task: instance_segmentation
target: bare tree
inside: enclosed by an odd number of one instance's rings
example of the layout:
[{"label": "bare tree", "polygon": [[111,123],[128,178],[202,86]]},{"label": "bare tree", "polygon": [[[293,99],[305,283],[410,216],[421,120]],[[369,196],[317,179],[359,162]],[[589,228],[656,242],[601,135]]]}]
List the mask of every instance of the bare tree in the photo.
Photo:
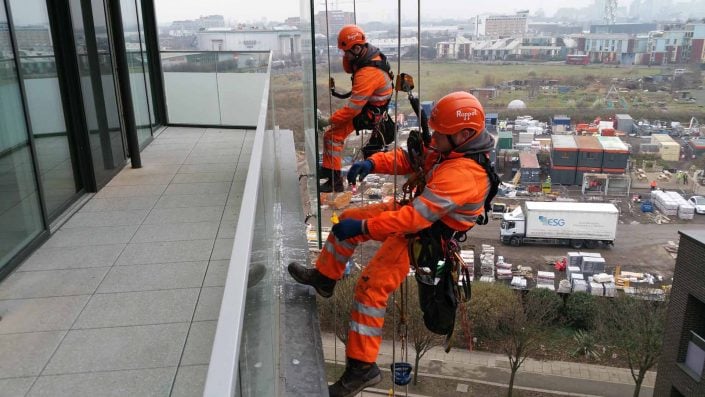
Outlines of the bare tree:
[{"label": "bare tree", "polygon": [[512,396],[516,373],[525,361],[540,349],[540,341],[544,338],[546,326],[556,318],[556,304],[546,304],[546,293],[551,291],[535,289],[527,293],[523,300],[519,292],[505,303],[507,309],[499,324],[498,331],[501,338],[500,343],[502,350],[509,360],[511,373],[508,388],[508,397]]},{"label": "bare tree", "polygon": [[632,376],[635,383],[634,397],[638,397],[645,375],[658,361],[661,355],[663,334],[667,310],[667,302],[649,300],[647,295],[641,295],[641,299],[627,296],[620,297],[615,300],[608,315],[609,325],[604,329],[609,333],[605,336],[610,338],[616,347],[627,359]]}]

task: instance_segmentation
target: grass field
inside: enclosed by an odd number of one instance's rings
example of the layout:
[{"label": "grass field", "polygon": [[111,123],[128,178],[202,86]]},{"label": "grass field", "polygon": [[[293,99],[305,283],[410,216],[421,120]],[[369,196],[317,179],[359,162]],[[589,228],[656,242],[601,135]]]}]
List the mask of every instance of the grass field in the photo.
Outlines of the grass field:
[{"label": "grass field", "polygon": [[[658,67],[599,65],[568,65],[560,63],[494,64],[481,64],[464,62],[402,61],[400,66],[393,62],[391,67],[396,75],[399,71],[413,75],[416,84],[415,93],[420,94],[422,100],[435,100],[452,91],[494,86],[507,87],[503,83],[514,80],[537,80],[535,88],[521,87],[499,89],[497,98],[482,100],[487,112],[500,112],[500,118],[512,118],[519,114],[529,114],[543,121],[555,114],[566,114],[576,120],[590,120],[596,116],[609,117],[617,113],[629,113],[635,119],[643,118],[680,121],[686,124],[693,116],[699,119],[705,117],[705,103],[691,103],[674,101],[669,91],[648,91],[641,89],[625,89],[626,84],[637,85],[642,77],[669,73],[669,69]],[[301,111],[302,95],[301,71],[272,76],[272,85],[277,105],[277,120],[281,126],[297,130],[301,128],[294,121],[301,120],[294,114]],[[325,115],[344,105],[345,101],[329,97],[328,91],[328,66],[318,66],[316,79],[318,83],[318,105]],[[340,92],[350,90],[350,75],[341,72],[331,73]],[[507,104],[514,99],[522,99],[526,104],[528,109],[518,112],[507,111]],[[605,101],[606,94],[613,84],[620,90],[619,99],[610,104]],[[412,111],[402,93],[399,97],[398,111],[405,113]],[[572,87],[566,93],[560,93],[556,89],[556,85]],[[551,89],[541,84],[548,80],[553,80]],[[332,70],[340,69],[340,65],[333,65]]]}]

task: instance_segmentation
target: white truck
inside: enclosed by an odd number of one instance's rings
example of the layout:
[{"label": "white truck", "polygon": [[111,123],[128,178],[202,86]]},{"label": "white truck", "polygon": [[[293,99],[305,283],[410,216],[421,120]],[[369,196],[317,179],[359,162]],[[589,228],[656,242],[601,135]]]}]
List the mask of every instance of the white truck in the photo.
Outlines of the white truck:
[{"label": "white truck", "polygon": [[534,202],[528,201],[511,212],[503,214],[500,230],[500,238],[502,243],[517,246],[527,243],[541,244],[568,245],[576,249],[585,248],[591,249],[597,247],[599,243],[606,245],[613,245],[616,235],[619,211],[613,204],[607,203],[549,202]]}]

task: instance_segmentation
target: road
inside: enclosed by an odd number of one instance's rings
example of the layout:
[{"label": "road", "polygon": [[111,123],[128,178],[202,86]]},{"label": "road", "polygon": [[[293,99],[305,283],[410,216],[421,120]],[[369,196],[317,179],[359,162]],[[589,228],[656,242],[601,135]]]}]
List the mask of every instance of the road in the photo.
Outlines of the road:
[{"label": "road", "polygon": [[[640,272],[645,272],[662,275],[668,281],[672,276],[676,260],[662,247],[670,241],[678,243],[680,236],[678,230],[695,230],[704,228],[705,215],[697,215],[693,222],[685,224],[619,224],[617,230],[617,238],[613,247],[590,250],[601,253],[606,260],[608,273],[612,271],[616,265],[621,265],[622,270]],[[506,262],[516,265],[530,265],[536,270],[550,270],[536,267],[544,265],[553,257],[560,256],[565,256],[568,251],[577,251],[567,246],[560,247],[536,245],[516,247],[501,244],[499,240],[499,221],[493,220],[488,225],[476,227],[468,233],[468,241],[464,244],[475,244],[478,250],[481,244],[489,244],[495,246],[495,254],[504,256]]]}]

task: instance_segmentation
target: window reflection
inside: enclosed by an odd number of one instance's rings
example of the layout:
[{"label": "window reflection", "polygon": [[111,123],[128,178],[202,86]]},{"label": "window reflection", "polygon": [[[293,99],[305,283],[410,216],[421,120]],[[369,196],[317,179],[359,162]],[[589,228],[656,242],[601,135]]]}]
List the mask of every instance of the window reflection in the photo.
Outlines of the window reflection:
[{"label": "window reflection", "polygon": [[15,28],[22,71],[23,82],[39,168],[40,180],[43,189],[45,205],[50,218],[56,215],[73,197],[80,187],[75,169],[75,162],[72,158],[64,115],[48,16],[45,2],[41,0],[11,0]]},{"label": "window reflection", "polygon": [[146,65],[147,61],[141,40],[140,28],[141,22],[138,18],[138,7],[134,0],[121,1],[121,6],[124,36],[126,48],[132,98],[132,102],[134,111],[138,137],[140,144],[143,144],[151,135],[151,126],[149,108],[149,100],[147,95]]},{"label": "window reflection", "polygon": [[91,9],[82,9],[81,0],[70,0],[70,8],[76,46],[84,107],[84,111],[88,127],[91,152],[96,180],[99,187],[106,183],[118,170],[124,164],[125,156],[124,142],[117,104],[112,61],[106,25],[104,4],[102,0],[91,0]]},{"label": "window reflection", "polygon": [[0,268],[6,265],[14,255],[43,230],[42,218],[35,181],[35,177],[28,142],[28,136],[25,122],[17,72],[12,52],[9,46],[10,40],[4,3],[0,2]]}]

